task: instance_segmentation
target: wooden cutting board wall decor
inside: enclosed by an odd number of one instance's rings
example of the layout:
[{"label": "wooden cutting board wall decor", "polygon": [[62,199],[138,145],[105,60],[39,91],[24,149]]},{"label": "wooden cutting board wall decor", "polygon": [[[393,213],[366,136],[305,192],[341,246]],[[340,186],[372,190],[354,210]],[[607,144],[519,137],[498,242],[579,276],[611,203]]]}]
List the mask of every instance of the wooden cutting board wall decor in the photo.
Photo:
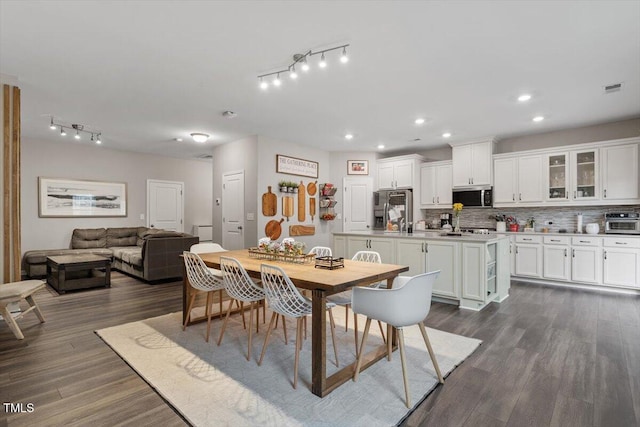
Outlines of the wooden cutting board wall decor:
[{"label": "wooden cutting board wall decor", "polygon": [[307,236],[314,235],[315,233],[315,226],[313,225],[292,225],[290,226],[289,227],[289,235],[292,236]]},{"label": "wooden cutting board wall decor", "polygon": [[283,196],[282,199],[282,208],[283,216],[286,217],[286,220],[289,221],[289,217],[292,217],[294,214],[294,200],[293,196]]},{"label": "wooden cutting board wall decor", "polygon": [[316,198],[315,196],[317,192],[317,181],[313,182],[310,182],[307,186],[307,192],[309,196],[309,215],[311,216],[311,220],[313,221],[316,214]]},{"label": "wooden cutting board wall decor", "polygon": [[277,213],[277,198],[276,194],[272,193],[271,189],[272,187],[268,185],[268,192],[262,195],[262,214],[265,216],[275,216]]},{"label": "wooden cutting board wall decor", "polygon": [[284,218],[281,218],[280,221],[274,220],[269,220],[265,226],[265,235],[272,240],[277,240],[280,236],[282,231],[281,224],[284,220]]},{"label": "wooden cutting board wall decor", "polygon": [[297,218],[299,222],[304,222],[306,219],[306,211],[305,213],[306,205],[306,188],[302,180],[298,187],[298,205]]}]

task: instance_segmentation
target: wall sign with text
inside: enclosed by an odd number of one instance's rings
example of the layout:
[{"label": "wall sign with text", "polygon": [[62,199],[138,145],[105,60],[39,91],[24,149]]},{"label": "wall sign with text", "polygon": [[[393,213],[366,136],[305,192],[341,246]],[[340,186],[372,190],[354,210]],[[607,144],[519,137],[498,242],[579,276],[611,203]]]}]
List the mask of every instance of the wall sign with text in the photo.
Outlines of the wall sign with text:
[{"label": "wall sign with text", "polygon": [[319,169],[318,162],[290,157],[278,154],[276,157],[276,172],[281,173],[309,177],[314,178],[318,178]]}]

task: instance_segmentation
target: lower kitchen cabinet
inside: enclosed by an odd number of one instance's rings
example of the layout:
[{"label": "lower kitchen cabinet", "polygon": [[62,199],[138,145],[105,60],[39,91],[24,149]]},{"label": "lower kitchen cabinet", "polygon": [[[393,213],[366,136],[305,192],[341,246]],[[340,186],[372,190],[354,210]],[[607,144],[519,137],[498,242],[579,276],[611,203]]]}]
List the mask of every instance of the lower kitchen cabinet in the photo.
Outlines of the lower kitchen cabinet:
[{"label": "lower kitchen cabinet", "polygon": [[397,264],[407,265],[411,268],[405,275],[411,276],[431,271],[440,270],[440,274],[433,287],[433,295],[438,296],[456,299],[460,297],[459,286],[459,258],[458,254],[459,248],[459,244],[454,242],[430,241],[426,241],[411,239],[399,239],[396,243]]},{"label": "lower kitchen cabinet", "polygon": [[347,253],[347,249],[346,248],[347,244],[347,240],[345,236],[334,236],[333,241],[332,256],[336,258],[342,257],[346,257]]},{"label": "lower kitchen cabinet", "polygon": [[381,237],[381,238],[362,236],[349,236],[347,240],[347,258],[351,258],[359,251],[374,251],[379,253],[383,263],[395,264],[396,260],[394,246],[394,239]]},{"label": "lower kitchen cabinet", "polygon": [[540,236],[532,236],[524,235],[522,236],[516,236],[515,251],[515,273],[517,276],[542,277],[542,272],[543,260],[541,240]]},{"label": "lower kitchen cabinet", "polygon": [[543,277],[549,279],[567,281],[571,279],[571,255],[570,238],[563,236],[545,236],[543,240]]},{"label": "lower kitchen cabinet", "polygon": [[592,284],[598,284],[602,283],[602,265],[601,248],[602,240],[600,237],[582,236],[572,238],[572,246],[571,279],[576,282]]},{"label": "lower kitchen cabinet", "polygon": [[467,243],[462,243],[462,298],[479,301],[483,301],[486,297],[485,293],[486,285],[486,279],[485,244]]},{"label": "lower kitchen cabinet", "polygon": [[640,289],[640,240],[627,238],[605,238],[603,252],[603,281],[606,285],[630,287]]}]

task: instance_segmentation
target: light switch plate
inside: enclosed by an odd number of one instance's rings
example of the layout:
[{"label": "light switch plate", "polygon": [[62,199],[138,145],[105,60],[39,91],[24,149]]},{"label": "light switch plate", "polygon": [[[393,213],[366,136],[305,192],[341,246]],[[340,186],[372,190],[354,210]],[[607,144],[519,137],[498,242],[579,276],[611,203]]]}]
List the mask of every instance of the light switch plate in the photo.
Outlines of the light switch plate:
[{"label": "light switch plate", "polygon": [[255,213],[247,213],[247,219],[248,221],[252,221],[255,220]]}]

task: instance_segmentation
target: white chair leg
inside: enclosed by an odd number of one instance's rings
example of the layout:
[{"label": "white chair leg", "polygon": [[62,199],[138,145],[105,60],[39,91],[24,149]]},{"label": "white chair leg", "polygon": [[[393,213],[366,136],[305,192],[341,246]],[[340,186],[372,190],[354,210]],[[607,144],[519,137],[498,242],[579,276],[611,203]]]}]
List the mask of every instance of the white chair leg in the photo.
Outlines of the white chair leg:
[{"label": "white chair leg", "polygon": [[273,324],[276,318],[277,314],[276,312],[273,312],[271,318],[267,331],[260,358],[258,362],[259,367],[260,366],[262,362],[266,349],[268,342],[272,329]]},{"label": "white chair leg", "polygon": [[405,353],[403,328],[397,328],[398,339],[400,351],[400,355],[403,375],[403,380],[405,392],[406,404],[407,408],[411,408],[409,393],[409,387],[407,377],[406,368]]},{"label": "white chair leg", "polygon": [[435,369],[439,381],[442,385],[444,382],[440,369],[428,337],[424,324],[421,322],[417,325],[419,325],[421,331],[426,345],[431,359]]},{"label": "white chair leg", "polygon": [[368,316],[367,318],[364,331],[359,353],[358,353],[356,366],[353,378],[353,381],[357,381],[362,362],[362,359],[364,352],[369,331],[371,320]]}]

